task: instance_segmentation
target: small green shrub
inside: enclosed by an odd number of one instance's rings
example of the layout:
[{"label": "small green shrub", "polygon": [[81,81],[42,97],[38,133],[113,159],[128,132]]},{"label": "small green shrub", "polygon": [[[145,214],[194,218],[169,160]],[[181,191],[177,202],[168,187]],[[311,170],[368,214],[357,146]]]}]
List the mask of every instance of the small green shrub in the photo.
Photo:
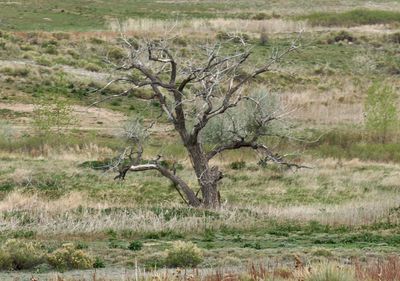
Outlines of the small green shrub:
[{"label": "small green shrub", "polygon": [[143,243],[142,242],[138,240],[135,240],[133,241],[129,244],[128,249],[134,251],[140,251],[142,249],[143,245]]},{"label": "small green shrub", "polygon": [[82,250],[77,249],[72,243],[68,243],[63,245],[63,246],[52,253],[48,255],[48,260],[49,264],[59,270],[76,269],[89,269],[94,267],[95,262],[92,257]]},{"label": "small green shrub", "polygon": [[0,269],[5,270],[17,270],[30,269],[44,262],[44,253],[39,245],[33,242],[27,242],[20,240],[15,239],[11,239],[6,241],[0,249]]},{"label": "small green shrub", "polygon": [[112,59],[113,60],[120,60],[125,57],[125,51],[119,48],[113,47],[108,52],[108,58]]},{"label": "small green shrub", "polygon": [[100,257],[96,257],[94,262],[93,264],[93,268],[103,268],[105,267],[105,263],[104,262]]},{"label": "small green shrub", "polygon": [[237,161],[230,163],[229,167],[234,170],[240,170],[246,167],[246,162],[244,161]]},{"label": "small green shrub", "polygon": [[173,245],[172,249],[168,250],[167,251],[166,261],[166,265],[170,267],[184,267],[182,268],[191,267],[195,267],[203,261],[203,256],[202,252],[196,245],[191,242],[176,241]]}]

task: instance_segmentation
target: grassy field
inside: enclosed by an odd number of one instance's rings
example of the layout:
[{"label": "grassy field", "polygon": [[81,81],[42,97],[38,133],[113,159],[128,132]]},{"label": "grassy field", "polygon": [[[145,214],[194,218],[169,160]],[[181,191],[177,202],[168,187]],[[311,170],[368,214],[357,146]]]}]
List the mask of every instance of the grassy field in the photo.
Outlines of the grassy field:
[{"label": "grassy field", "polygon": [[[393,89],[399,109],[400,69],[399,43],[400,5],[399,1],[258,1],[136,1],[37,1],[0,1],[0,270],[0,280],[29,280],[33,276],[42,280],[216,280],[359,280],[388,281],[399,280],[400,216],[400,126],[388,131],[383,142],[381,134],[365,127],[365,104],[368,91],[374,80],[383,81]],[[122,90],[124,86],[113,86],[103,93],[94,92],[114,77],[113,67],[105,62],[105,56],[116,62],[124,55],[119,37],[121,29],[129,38],[158,38],[167,34],[176,37],[172,44],[189,56],[201,42],[217,40],[233,32],[245,35],[247,42],[253,45],[251,64],[256,65],[273,50],[286,48],[300,29],[304,29],[300,51],[291,54],[271,72],[257,78],[253,85],[278,93],[281,101],[293,112],[286,121],[297,134],[290,140],[266,139],[271,145],[292,156],[291,160],[313,167],[294,171],[273,165],[261,165],[255,154],[245,150],[222,154],[214,160],[226,174],[221,183],[222,208],[218,210],[191,209],[185,206],[171,184],[155,172],[129,174],[124,182],[113,180],[115,173],[101,168],[120,152],[124,144],[123,125],[133,116],[142,116],[145,122],[159,116],[160,104],[132,97],[108,100],[95,107],[89,107],[92,103]],[[178,163],[178,173],[194,187],[196,182],[188,157],[166,118],[162,116],[152,130],[154,136],[146,151],[147,155],[161,155]],[[46,136],[40,132],[37,107],[46,100],[63,103],[73,117],[68,125],[48,130]],[[191,258],[198,258],[198,270],[179,271],[180,264],[171,257],[175,250],[178,257],[189,253]]]},{"label": "grassy field", "polygon": [[[214,1],[167,1],[143,0],[87,1],[83,3],[77,0],[66,1],[54,0],[29,0],[24,2],[14,1],[1,1],[0,18],[1,29],[24,31],[28,30],[53,31],[78,31],[103,30],[110,19],[125,20],[129,18],[144,18],[177,20],[198,18],[209,19],[218,18],[251,19],[262,20],[270,18],[289,17],[305,14],[311,12],[341,12],[359,8],[369,8],[390,11],[391,19],[396,22],[400,22],[397,14],[392,11],[400,9],[399,1],[376,1],[369,3],[360,0],[346,1],[323,1],[319,0],[303,1],[283,0],[267,1],[257,0],[249,2],[241,0],[237,1],[230,0]],[[371,24],[388,22],[387,15],[383,12],[366,18],[379,19],[365,22]],[[313,22],[323,14],[310,16]],[[341,24],[347,25],[349,16],[343,16],[348,20]]]}]

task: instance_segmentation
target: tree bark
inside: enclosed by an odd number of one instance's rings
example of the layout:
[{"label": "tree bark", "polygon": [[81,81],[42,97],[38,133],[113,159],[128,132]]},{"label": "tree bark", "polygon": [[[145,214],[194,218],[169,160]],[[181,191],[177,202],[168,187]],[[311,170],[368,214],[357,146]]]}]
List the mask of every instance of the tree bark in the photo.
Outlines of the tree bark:
[{"label": "tree bark", "polygon": [[203,150],[201,143],[195,142],[194,144],[190,144],[186,145],[190,158],[193,167],[200,187],[203,199],[201,204],[206,208],[218,208],[220,204],[218,188],[218,181],[222,178],[222,174],[219,171],[217,167],[210,167],[206,155]]}]

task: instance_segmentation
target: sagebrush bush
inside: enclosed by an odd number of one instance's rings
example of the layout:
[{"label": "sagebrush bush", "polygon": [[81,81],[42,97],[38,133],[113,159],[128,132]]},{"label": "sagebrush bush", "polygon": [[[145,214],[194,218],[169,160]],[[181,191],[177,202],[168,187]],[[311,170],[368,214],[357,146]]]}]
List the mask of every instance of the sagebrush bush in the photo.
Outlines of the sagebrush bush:
[{"label": "sagebrush bush", "polygon": [[166,262],[165,262],[167,266],[172,267],[195,267],[203,261],[203,255],[201,250],[196,245],[191,242],[176,241],[173,245],[172,249],[167,250]]},{"label": "sagebrush bush", "polygon": [[20,240],[14,239],[10,239],[5,242],[2,246],[0,250],[0,269],[5,270],[17,270],[30,269],[44,262],[44,253],[39,244],[32,242],[27,242]]},{"label": "sagebrush bush", "polygon": [[84,251],[76,248],[74,244],[68,243],[63,245],[63,246],[52,253],[48,255],[48,260],[49,264],[59,270],[74,269],[88,269],[93,268],[95,260],[88,254]]}]

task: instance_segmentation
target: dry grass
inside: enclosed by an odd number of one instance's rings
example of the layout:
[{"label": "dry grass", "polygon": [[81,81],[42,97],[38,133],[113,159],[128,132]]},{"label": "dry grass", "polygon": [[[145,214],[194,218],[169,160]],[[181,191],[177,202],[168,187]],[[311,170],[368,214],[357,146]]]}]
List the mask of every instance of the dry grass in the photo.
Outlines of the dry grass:
[{"label": "dry grass", "polygon": [[[368,225],[379,221],[384,218],[390,218],[392,223],[400,223],[399,218],[391,215],[391,209],[399,206],[400,196],[381,196],[371,201],[352,201],[344,204],[331,206],[321,205],[275,207],[277,206],[252,207],[246,206],[252,212],[243,212],[243,208],[227,206],[218,211],[219,218],[200,216],[196,213],[183,217],[178,216],[166,218],[163,214],[156,214],[144,206],[126,205],[96,202],[89,200],[86,194],[81,192],[73,192],[68,195],[56,200],[47,200],[35,195],[25,195],[18,192],[11,192],[0,204],[0,211],[4,216],[0,231],[32,230],[42,235],[61,234],[98,233],[107,229],[122,230],[129,229],[136,233],[178,230],[183,233],[198,233],[208,228],[219,229],[226,226],[238,229],[250,229],[258,225],[265,218],[276,219],[280,221],[290,220],[305,224],[309,221],[317,221],[323,224],[335,226],[343,225],[354,226]],[[15,217],[9,214],[23,214]],[[166,210],[172,206],[164,206]]]},{"label": "dry grass", "polygon": [[[260,33],[263,32],[270,35],[295,33],[300,31],[311,32],[318,32],[337,31],[344,28],[338,27],[311,26],[305,21],[297,21],[288,19],[274,18],[262,20],[240,19],[225,19],[221,18],[213,19],[199,19],[179,20],[175,21],[171,20],[166,20],[142,18],[143,19],[128,19],[121,22],[115,19],[109,20],[108,26],[111,33],[103,32],[96,35],[104,39],[115,38],[117,32],[121,32],[125,34],[148,37],[177,36],[207,38],[214,37],[218,32],[239,33],[246,33],[252,37],[258,38]],[[359,34],[388,34],[393,32],[397,29],[387,25],[367,25],[349,28],[349,31]],[[86,36],[83,33],[78,36]]]},{"label": "dry grass", "polygon": [[[313,221],[317,221],[323,224],[337,226],[342,225],[353,226],[368,225],[378,221],[383,218],[388,218],[391,214],[390,210],[399,206],[400,196],[383,196],[371,201],[353,201],[339,205],[328,206],[326,205],[302,206],[291,206],[279,208],[271,206],[267,207],[256,207],[252,210],[257,213],[268,216],[274,217],[281,220],[286,219],[302,222]],[[395,217],[393,223],[400,222],[399,218]]]},{"label": "dry grass", "polygon": [[155,36],[175,34],[183,36],[194,35],[201,37],[210,37],[221,31],[228,32],[242,32],[258,34],[262,31],[270,34],[298,32],[306,27],[308,28],[305,22],[301,22],[281,19],[255,20],[227,19],[211,19],[207,20],[201,19],[194,19],[182,21],[159,20],[147,19],[129,19],[123,22],[119,22],[115,20],[111,20],[109,23],[109,28],[113,31],[121,31],[124,33],[133,33],[138,35]]}]

